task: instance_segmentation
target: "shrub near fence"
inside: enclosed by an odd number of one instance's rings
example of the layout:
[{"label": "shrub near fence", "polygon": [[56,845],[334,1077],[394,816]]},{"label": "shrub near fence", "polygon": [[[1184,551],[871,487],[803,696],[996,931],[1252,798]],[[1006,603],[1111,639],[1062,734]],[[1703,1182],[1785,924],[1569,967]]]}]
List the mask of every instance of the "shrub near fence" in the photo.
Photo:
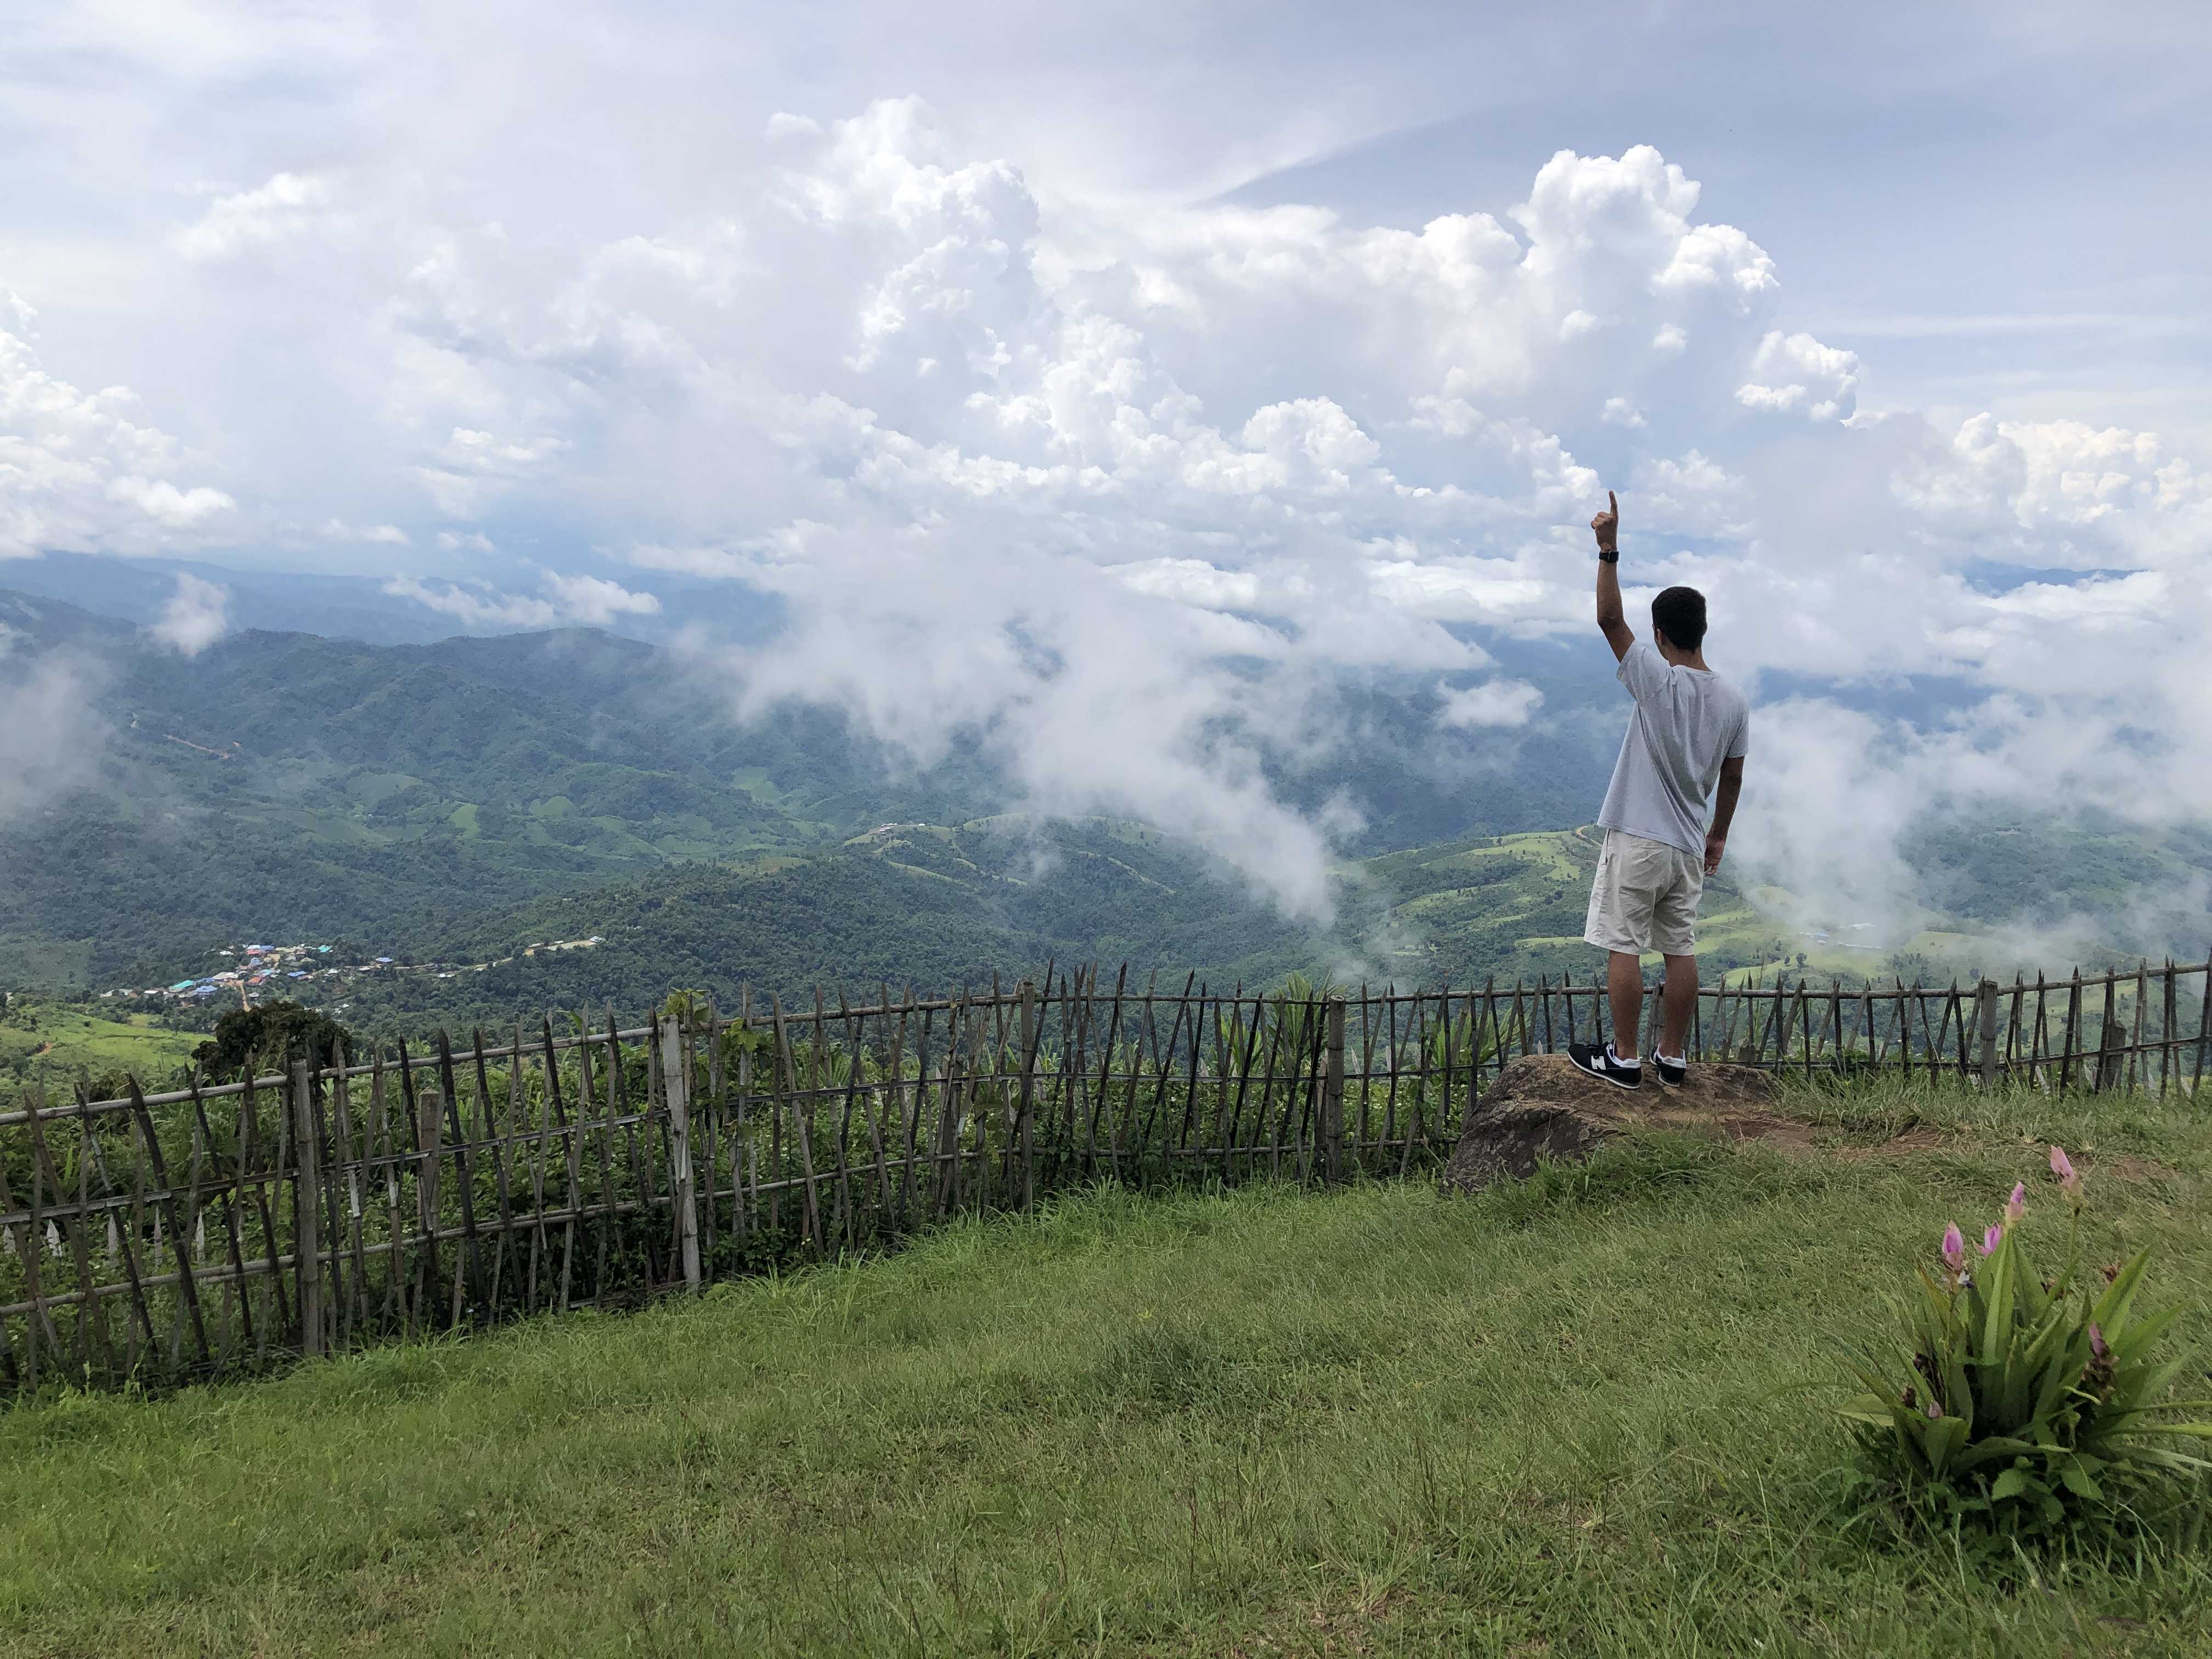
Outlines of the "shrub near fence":
[{"label": "shrub near fence", "polygon": [[[945,1000],[757,1009],[747,996],[734,1018],[681,996],[642,1027],[579,1018],[507,1042],[379,1053],[228,1084],[0,1112],[0,1384],[164,1382],[234,1374],[380,1340],[583,1306],[611,1307],[776,1266],[873,1248],[946,1214],[1030,1206],[1041,1194],[1088,1182],[1404,1176],[1447,1156],[1486,1085],[1510,1059],[1607,1034],[1603,988],[1571,981],[1397,994],[1293,988],[1273,995],[1157,991],[1050,971],[1036,984]],[[1878,1067],[1978,1082],[2197,1094],[2206,1063],[2212,974],[2172,965],[2082,980],[1844,992],[1780,984],[1705,990],[1692,1030],[1693,1055],[1812,1073]]]}]

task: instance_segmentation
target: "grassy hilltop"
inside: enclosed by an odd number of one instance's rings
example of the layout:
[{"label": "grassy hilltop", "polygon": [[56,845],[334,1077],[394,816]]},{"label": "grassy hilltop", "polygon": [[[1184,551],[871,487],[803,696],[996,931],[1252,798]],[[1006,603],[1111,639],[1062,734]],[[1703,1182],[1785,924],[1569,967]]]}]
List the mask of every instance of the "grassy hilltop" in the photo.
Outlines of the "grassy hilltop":
[{"label": "grassy hilltop", "polygon": [[[2156,1243],[2155,1295],[2180,1304],[2185,1343],[2212,1331],[2212,1242],[2203,1204],[2212,1138],[2202,1122],[2135,1100],[1921,1091],[1791,1097],[1826,1148],[1798,1159],[1702,1141],[1651,1139],[1471,1200],[1384,1183],[1322,1195],[1268,1188],[1153,1200],[1103,1190],[1027,1218],[951,1226],[896,1258],[732,1287],[626,1318],[572,1316],[464,1342],[392,1348],[161,1401],[64,1396],[0,1416],[11,1525],[0,1533],[0,1653],[235,1651],[1272,1654],[2196,1654],[2212,1645],[2212,1558],[2201,1534],[2152,1517],[2117,1550],[2029,1554],[1902,1535],[1841,1495],[1848,1441],[1826,1414],[1834,1338],[1862,1339],[1948,1219],[1975,1219],[2061,1139],[2089,1170],[2093,1258]],[[2038,1185],[2028,1225],[2063,1226]]]},{"label": "grassy hilltop", "polygon": [[165,1028],[144,1013],[107,1018],[79,1005],[19,1000],[0,1012],[0,1108],[13,1105],[21,1088],[27,1084],[44,1086],[51,1098],[68,1100],[80,1074],[100,1079],[128,1072],[147,1082],[165,1081],[180,1066],[188,1064],[191,1048],[204,1040],[198,1034]]}]

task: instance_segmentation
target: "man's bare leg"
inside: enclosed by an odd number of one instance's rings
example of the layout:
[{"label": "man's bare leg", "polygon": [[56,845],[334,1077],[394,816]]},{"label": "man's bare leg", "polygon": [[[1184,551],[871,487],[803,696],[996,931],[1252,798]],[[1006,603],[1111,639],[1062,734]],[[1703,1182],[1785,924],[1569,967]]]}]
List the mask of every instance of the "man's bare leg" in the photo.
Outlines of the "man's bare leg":
[{"label": "man's bare leg", "polygon": [[1612,951],[1608,953],[1607,987],[1613,1034],[1613,1052],[1623,1062],[1636,1062],[1640,1053],[1639,1038],[1644,991],[1640,957],[1633,952]]},{"label": "man's bare leg", "polygon": [[1665,959],[1665,975],[1662,995],[1663,1030],[1658,1053],[1672,1060],[1684,1059],[1686,1043],[1698,991],[1697,957],[1693,955],[1667,955]]}]

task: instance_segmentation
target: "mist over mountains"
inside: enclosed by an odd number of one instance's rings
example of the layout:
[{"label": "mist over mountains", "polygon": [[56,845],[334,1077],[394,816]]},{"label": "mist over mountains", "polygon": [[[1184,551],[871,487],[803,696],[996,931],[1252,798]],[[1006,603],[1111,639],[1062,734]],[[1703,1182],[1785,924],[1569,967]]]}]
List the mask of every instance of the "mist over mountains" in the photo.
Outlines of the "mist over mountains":
[{"label": "mist over mountains", "polygon": [[[667,195],[597,170],[592,214],[507,162],[500,111],[481,112],[480,172],[379,149],[349,167],[241,153],[179,193],[169,225],[125,227],[99,269],[112,304],[151,331],[114,334],[48,266],[31,294],[0,295],[0,442],[12,458],[0,543],[31,590],[139,625],[143,648],[20,653],[3,810],[97,798],[106,848],[147,895],[204,854],[158,844],[203,808],[138,805],[206,784],[135,752],[149,723],[198,722],[158,741],[234,754],[228,813],[294,830],[289,851],[390,910],[422,860],[445,860],[432,889],[503,902],[666,861],[835,842],[876,812],[1149,825],[1352,962],[1398,947],[1367,926],[1345,865],[1471,834],[1564,829],[1593,810],[1621,720],[1611,665],[1589,626],[1588,514],[1619,489],[1632,616],[1673,581],[1711,595],[1715,665],[1746,683],[1759,713],[1730,868],[1792,929],[1909,939],[1966,917],[2020,955],[2163,946],[2195,929],[2204,891],[2189,872],[2212,807],[2212,731],[2200,710],[2212,477],[2191,440],[2072,402],[2006,406],[1987,375],[1940,399],[1901,399],[1846,333],[1814,330],[1779,256],[1714,208],[1686,164],[1641,141],[1439,172],[1415,221],[1297,197],[1303,173],[1184,196],[1070,192],[1055,147],[1020,155],[917,97],[875,94],[817,112],[763,106],[737,135],[719,94],[712,158],[633,132],[608,149],[683,187]],[[538,672],[450,642],[580,629],[662,653]],[[377,688],[447,682],[499,757],[469,781],[440,711]],[[1982,884],[2002,832],[2037,836],[2057,885]],[[562,738],[508,732],[501,699],[542,679]],[[2089,848],[2118,839],[2155,862],[2119,905]],[[229,861],[162,904],[202,918]],[[268,645],[283,629],[419,658]],[[82,921],[24,915],[25,938],[91,938]],[[602,799],[600,764],[666,781]],[[221,372],[182,371],[179,341],[221,356]],[[148,380],[143,391],[106,370],[106,340]],[[1944,860],[1974,848],[1965,889]]]},{"label": "mist over mountains", "polygon": [[[1041,813],[985,743],[958,742],[926,766],[836,710],[790,700],[742,719],[714,654],[584,628],[396,644],[245,628],[185,650],[164,639],[179,572],[160,608],[137,566],[118,575],[146,596],[130,621],[24,592],[0,592],[8,786],[0,816],[0,979],[51,989],[142,988],[210,970],[219,950],[250,939],[330,942],[339,955],[441,965],[343,992],[390,1018],[647,1000],[671,985],[953,984],[1081,960],[1261,984],[1302,970],[1430,983],[1589,968],[1578,936],[1595,840],[1576,834],[1601,791],[1624,716],[1595,651],[1523,646],[1510,665],[1540,691],[1541,708],[1516,724],[1449,725],[1450,700],[1424,677],[1351,675],[1313,695],[1291,739],[1229,732],[1265,757],[1264,787],[1288,810],[1330,828],[1328,913],[1303,912],[1169,822]],[[1899,951],[1939,971],[2191,950],[2212,849],[2205,836],[2149,836],[2080,817],[1965,824],[1932,815],[1907,828],[1904,854],[1923,875],[1910,916],[1863,919],[1732,872],[1707,908],[1707,948],[1721,967],[1817,956],[1833,970],[1877,972]],[[227,609],[295,605],[281,582],[212,565]],[[531,944],[592,933],[592,951],[526,955]],[[48,586],[97,574],[61,565]]]}]

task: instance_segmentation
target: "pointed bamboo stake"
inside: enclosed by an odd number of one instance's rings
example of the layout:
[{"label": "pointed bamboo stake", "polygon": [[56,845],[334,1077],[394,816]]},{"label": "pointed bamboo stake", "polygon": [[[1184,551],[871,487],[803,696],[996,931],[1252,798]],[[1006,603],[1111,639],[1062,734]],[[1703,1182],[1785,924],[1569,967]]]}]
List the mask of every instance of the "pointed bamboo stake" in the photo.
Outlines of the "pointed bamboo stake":
[{"label": "pointed bamboo stake", "polygon": [[2115,1040],[2115,1029],[2119,1025],[2115,989],[2110,975],[2085,981],[2085,988],[2094,990],[2101,988],[2104,994],[2104,1006],[2093,1045],[2089,1034],[2089,1020],[2085,1013],[2082,1029],[2082,1059],[2091,1083],[2092,1092],[2100,1092],[2117,1085],[2118,1042]]},{"label": "pointed bamboo stake", "polygon": [[2051,1091],[2051,1082],[2049,1072],[2048,987],[2042,973],[2039,971],[2034,1032],[2033,1042],[2032,1076],[2036,1085],[2047,1093]]},{"label": "pointed bamboo stake", "polygon": [[855,1249],[854,1210],[849,1177],[851,1121],[860,1085],[862,1066],[860,1042],[853,1030],[849,1008],[841,988],[839,995],[841,1024],[845,1027],[848,1076],[841,1116],[837,1148],[836,1182],[843,1247],[848,1256]]},{"label": "pointed bamboo stake", "polygon": [[[81,1155],[78,1160],[78,1190],[76,1202],[68,1217],[68,1233],[78,1287],[75,1323],[76,1365],[81,1376],[88,1375],[94,1363],[92,1344],[95,1324],[99,1329],[101,1366],[112,1366],[112,1348],[95,1296],[88,1248],[89,1158]],[[59,1200],[67,1190],[46,1140],[41,1115],[42,1098],[34,1097],[27,1123],[32,1139],[35,1182],[38,1170],[43,1169],[46,1187]]]},{"label": "pointed bamboo stake", "polygon": [[1381,1149],[1387,1159],[1389,1147],[1395,1139],[1397,1127],[1397,1099],[1400,1078],[1401,1053],[1397,1033],[1397,1000],[1394,985],[1386,988],[1385,1000],[1389,1073],[1385,1106],[1385,1125]]},{"label": "pointed bamboo stake", "polygon": [[[9,1235],[23,1272],[30,1309],[27,1318],[21,1387],[34,1393],[39,1383],[40,1340],[58,1358],[61,1348],[42,1288],[40,1254],[44,1247],[40,1170],[35,1159],[28,1172],[26,1222],[9,1224]],[[13,1215],[16,1205],[6,1174],[7,1158],[0,1156],[0,1211]],[[26,1091],[25,1103],[33,1113],[40,1109],[40,1099],[36,1092]]]},{"label": "pointed bamboo stake", "polygon": [[200,1366],[204,1371],[211,1366],[212,1356],[190,1256],[190,1232],[185,1225],[180,1226],[165,1163],[151,1116],[136,1077],[127,1079],[131,1109],[141,1132],[155,1179],[162,1191],[160,1201],[167,1220],[180,1299],[190,1317]]},{"label": "pointed bamboo stake", "polygon": [[2125,1070],[2125,1086],[2130,1092],[2136,1091],[2145,1061],[2142,1060],[2145,1013],[2148,1004],[2148,985],[2147,963],[2139,963],[2136,977],[2135,1002]]},{"label": "pointed bamboo stake", "polygon": [[513,1124],[514,1103],[511,1092],[504,1115],[507,1125],[502,1135],[489,1087],[481,1029],[471,1029],[474,1078],[483,1147],[492,1164],[499,1219],[498,1238],[493,1255],[490,1284],[483,1316],[487,1322],[498,1317],[503,1291],[510,1288],[519,1274],[512,1258],[515,1249],[514,1224],[512,1204],[510,1169],[513,1154]]},{"label": "pointed bamboo stake", "polygon": [[2178,1003],[2176,982],[2177,969],[2170,955],[2166,959],[2162,977],[2161,1036],[2159,1071],[2159,1097],[2162,1100],[2167,1097],[2172,1080],[2178,1040]]},{"label": "pointed bamboo stake", "polygon": [[[737,1132],[732,1139],[732,1186],[738,1188],[736,1224],[740,1248],[750,1261],[751,1232],[760,1225],[757,1158],[755,1153],[751,1114],[753,1037],[750,981],[741,982],[738,1023],[744,1037],[738,1048],[735,1107]],[[744,1149],[744,1169],[738,1166],[738,1148]]]},{"label": "pointed bamboo stake", "polygon": [[1232,1178],[1232,1153],[1240,1109],[1239,1094],[1249,1075],[1249,1046],[1245,1032],[1243,987],[1241,979],[1233,981],[1230,997],[1215,999],[1212,1018],[1213,1056],[1211,1065],[1213,1097],[1211,1128],[1200,1125],[1200,1138],[1207,1142],[1200,1150],[1200,1159],[1224,1184]]},{"label": "pointed bamboo stake", "polygon": [[2069,992],[2060,1066],[2060,1091],[2063,1094],[2071,1085],[2080,1018],[2081,981],[2078,968],[2073,973]]},{"label": "pointed bamboo stake", "polygon": [[603,1094],[595,1088],[588,1009],[578,1015],[583,1040],[579,1048],[579,1135],[583,1136],[586,1122],[597,1120],[599,1198],[591,1298],[594,1305],[601,1305],[607,1288],[607,1263],[615,1222],[617,1180],[613,1135],[612,1085],[610,1080]]},{"label": "pointed bamboo stake", "polygon": [[[481,1316],[489,1313],[473,1195],[474,1161],[470,1156],[470,1135],[461,1112],[448,1036],[441,1027],[438,1035],[438,1074],[447,1115],[447,1130],[452,1144],[456,1190],[460,1204],[468,1297]],[[453,1299],[447,1317],[450,1324],[459,1324],[462,1308],[458,1294]],[[462,1282],[457,1272],[455,1284]]]},{"label": "pointed bamboo stake", "polygon": [[400,1207],[400,1160],[388,1105],[384,1055],[380,1041],[372,1053],[370,1106],[371,1135],[384,1176],[386,1253],[384,1296],[380,1314],[380,1328],[388,1334],[396,1322],[402,1330],[412,1328],[405,1285],[405,1237]]},{"label": "pointed bamboo stake", "polygon": [[706,1109],[703,1114],[701,1165],[706,1175],[706,1203],[703,1216],[704,1272],[708,1281],[713,1280],[720,1234],[718,1194],[719,1144],[730,1139],[723,1024],[711,995],[707,1005],[704,1030],[707,1065]]},{"label": "pointed bamboo stake", "polygon": [[[414,1286],[415,1321],[421,1329],[442,1328],[440,1295],[445,1278],[439,1267],[438,1239],[442,1223],[441,1191],[444,1172],[441,1159],[447,1114],[441,1091],[434,1086],[427,1092],[416,1092],[410,1085],[407,1090],[416,1115],[417,1222],[423,1245],[416,1263],[419,1276]],[[404,1079],[410,1077],[404,1045],[401,1053]],[[457,1277],[461,1254],[454,1254]]]},{"label": "pointed bamboo stake", "polygon": [[[233,1139],[232,1180],[219,1194],[223,1204],[222,1231],[230,1269],[221,1311],[219,1345],[226,1369],[232,1359],[232,1319],[234,1303],[243,1343],[254,1342],[240,1217],[244,1149],[242,1142]],[[211,1164],[219,1160],[215,1137],[199,1089],[199,1069],[196,1063],[190,1075],[190,1088],[198,1134],[208,1148]]]},{"label": "pointed bamboo stake", "polygon": [[521,1020],[517,1018],[509,1056],[509,1094],[508,1105],[509,1155],[511,1162],[516,1147],[516,1122],[520,1119],[526,1136],[532,1196],[529,1250],[523,1307],[525,1316],[537,1314],[541,1268],[544,1268],[549,1289],[550,1284],[550,1242],[545,1226],[546,1197],[546,1161],[550,1136],[550,1106],[541,1098],[533,1123],[529,1097],[526,1040]]},{"label": "pointed bamboo stake", "polygon": [[357,1332],[364,1332],[368,1324],[368,1269],[362,1180],[374,1150],[365,1144],[356,1158],[349,1084],[343,1045],[334,1038],[331,1059],[331,1113],[340,1150],[332,1186],[332,1204],[339,1204],[335,1175],[343,1175],[343,1234],[332,1236],[334,1253],[342,1237],[351,1265],[352,1285],[350,1297],[341,1294],[339,1308],[341,1344],[350,1345]]},{"label": "pointed bamboo stake", "polygon": [[[1093,1096],[1086,1136],[1086,1173],[1095,1174],[1097,1166],[1097,1133],[1101,1115],[1107,1115],[1109,1137],[1113,1137],[1110,1078],[1115,1048],[1118,1043],[1127,969],[1127,962],[1121,964],[1110,1006],[1109,1028],[1101,1056],[1098,1083]],[[1109,1149],[1110,1164],[1117,1178],[1120,1172],[1117,1136]]]},{"label": "pointed bamboo stake", "polygon": [[[562,1093],[558,1063],[549,1014],[542,1017],[542,1048],[547,1119],[556,1127],[562,1147],[565,1179],[561,1269],[557,1297],[557,1311],[568,1312],[572,1300],[578,1219],[583,1205],[581,1177],[581,1106],[578,1122],[573,1127],[568,1123]],[[588,1055],[588,1042],[580,1046],[580,1055]]]},{"label": "pointed bamboo stake", "polygon": [[922,1115],[925,1110],[929,1071],[929,1052],[936,1011],[925,1009],[923,1024],[917,1043],[915,1079],[910,1091],[905,1091],[901,1109],[903,1146],[899,1204],[902,1227],[910,1229],[914,1224],[914,1195]]},{"label": "pointed bamboo stake", "polygon": [[1403,1181],[1409,1169],[1413,1148],[1421,1132],[1424,1106],[1429,1086],[1430,1036],[1426,1001],[1417,994],[1413,1010],[1416,1029],[1416,1052],[1419,1059],[1399,1150],[1398,1177]]},{"label": "pointed bamboo stake", "polygon": [[2204,982],[2196,1054],[2191,1087],[2192,1097],[2197,1096],[2201,1087],[2209,1050],[2212,1048],[2212,956],[2209,956],[2203,973]]},{"label": "pointed bamboo stake", "polygon": [[[818,1252],[823,1249],[818,1199],[811,1154],[811,1112],[802,1107],[794,1062],[789,1048],[785,1015],[779,998],[772,990],[771,1001],[780,1070],[780,1087],[791,1099],[793,1116],[793,1137],[799,1149],[804,1182],[803,1238]],[[818,1044],[817,1055],[811,1059],[810,1072],[818,1062]]]}]

